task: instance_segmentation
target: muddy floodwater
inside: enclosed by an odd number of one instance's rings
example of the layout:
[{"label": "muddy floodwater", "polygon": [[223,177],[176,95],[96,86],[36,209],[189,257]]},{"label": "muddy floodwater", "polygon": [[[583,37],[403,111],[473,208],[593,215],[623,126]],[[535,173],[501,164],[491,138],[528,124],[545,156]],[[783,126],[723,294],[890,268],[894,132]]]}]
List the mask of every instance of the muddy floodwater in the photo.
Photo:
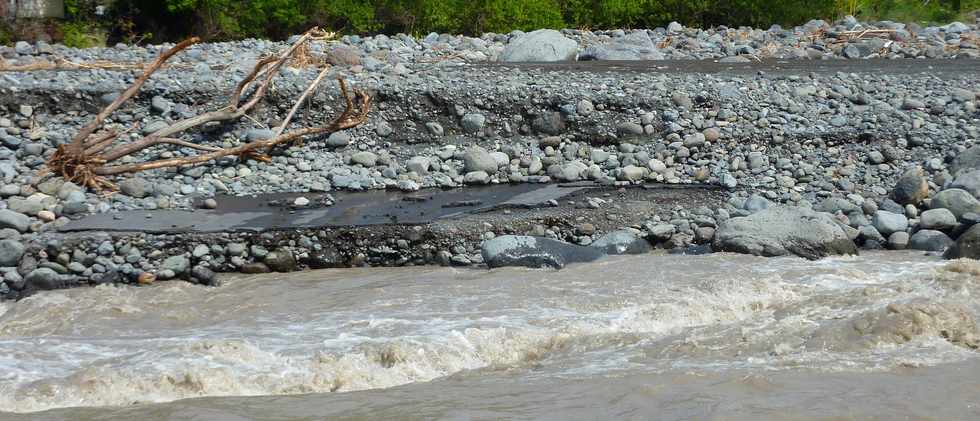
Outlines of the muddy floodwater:
[{"label": "muddy floodwater", "polygon": [[889,252],[811,262],[795,258],[769,259],[738,255],[614,257],[561,270],[417,268],[333,270],[227,278],[222,288],[207,288],[180,282],[161,282],[149,287],[104,287],[45,292],[18,302],[0,302],[0,412],[1,420],[135,420],[496,419],[935,419],[980,419],[980,328],[980,263],[943,260],[917,253]]}]

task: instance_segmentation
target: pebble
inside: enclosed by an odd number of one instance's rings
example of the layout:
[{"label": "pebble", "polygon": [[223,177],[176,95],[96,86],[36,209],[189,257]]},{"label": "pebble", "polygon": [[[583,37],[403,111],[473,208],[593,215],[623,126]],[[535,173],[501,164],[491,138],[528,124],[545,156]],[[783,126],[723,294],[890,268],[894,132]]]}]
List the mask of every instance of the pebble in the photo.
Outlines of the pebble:
[{"label": "pebble", "polygon": [[37,213],[37,218],[44,222],[51,222],[55,220],[56,219],[56,215],[52,212],[47,210],[42,210]]}]

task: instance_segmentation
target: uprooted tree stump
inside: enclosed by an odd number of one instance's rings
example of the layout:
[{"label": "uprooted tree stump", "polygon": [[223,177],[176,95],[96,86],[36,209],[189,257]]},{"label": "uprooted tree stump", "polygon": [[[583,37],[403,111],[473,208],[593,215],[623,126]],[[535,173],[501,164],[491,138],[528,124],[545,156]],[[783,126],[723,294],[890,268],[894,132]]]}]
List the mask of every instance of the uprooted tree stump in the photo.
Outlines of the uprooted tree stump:
[{"label": "uprooted tree stump", "polygon": [[[144,83],[168,60],[181,51],[198,42],[198,38],[187,39],[161,54],[126,91],[99,113],[93,121],[81,128],[68,144],[60,145],[48,160],[42,175],[52,174],[97,191],[116,190],[116,186],[106,177],[160,168],[199,165],[226,156],[236,156],[242,160],[253,159],[266,162],[270,160],[267,154],[277,147],[291,144],[310,136],[324,135],[358,126],[367,120],[372,99],[366,92],[355,89],[351,93],[343,79],[338,78],[339,87],[346,102],[344,111],[328,125],[303,128],[284,132],[295,113],[325,77],[330,69],[328,64],[302,94],[282,122],[277,125],[272,138],[254,141],[227,148],[198,144],[175,137],[190,129],[214,122],[225,122],[241,119],[264,98],[280,69],[289,62],[309,63],[307,43],[324,37],[318,28],[306,32],[290,47],[279,54],[260,59],[248,75],[237,84],[226,106],[219,109],[181,120],[139,139],[119,142],[119,133],[113,129],[97,133],[105,120],[123,104],[137,94]],[[200,152],[196,155],[123,164],[112,164],[118,160],[158,145],[168,145],[193,149]]]}]

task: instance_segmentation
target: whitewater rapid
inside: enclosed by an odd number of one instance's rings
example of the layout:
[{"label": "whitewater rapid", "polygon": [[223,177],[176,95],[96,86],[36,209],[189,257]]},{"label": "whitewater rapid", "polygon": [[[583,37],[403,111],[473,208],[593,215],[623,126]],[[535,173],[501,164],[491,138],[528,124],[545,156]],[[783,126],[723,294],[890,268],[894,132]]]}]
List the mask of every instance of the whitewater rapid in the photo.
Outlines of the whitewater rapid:
[{"label": "whitewater rapid", "polygon": [[[140,417],[167,420],[190,405],[204,412],[191,415],[232,414],[254,403],[248,414],[285,414],[330,403],[337,416],[356,413],[384,401],[411,410],[402,416],[451,413],[463,418],[534,417],[576,418],[593,414],[576,409],[585,401],[598,408],[613,408],[627,400],[623,410],[640,418],[651,415],[648,403],[688,389],[690,399],[715,393],[722,404],[735,397],[751,403],[753,391],[771,382],[801,383],[798,395],[784,387],[781,401],[789,405],[815,391],[839,388],[835,382],[875,384],[863,409],[878,414],[884,402],[902,403],[920,389],[912,386],[904,393],[888,390],[904,383],[888,377],[912,371],[949,382],[958,376],[938,373],[979,369],[977,315],[980,310],[980,263],[964,261],[948,262],[919,254],[890,252],[812,261],[793,258],[769,259],[737,255],[617,257],[561,270],[420,268],[329,270],[283,275],[243,276],[227,279],[223,288],[207,288],[179,282],[159,283],[150,287],[102,287],[41,293],[19,302],[0,302],[0,411],[0,418],[91,419]],[[949,416],[977,414],[969,400],[947,392]],[[667,418],[700,415],[687,407],[673,414],[665,400],[660,414]],[[679,383],[641,400],[635,395],[664,382]],[[498,406],[471,413],[451,411],[493,401]],[[543,405],[541,393],[582,394],[592,389],[576,401],[559,394]],[[980,385],[964,376],[959,390],[980,390]],[[371,417],[386,415],[386,405],[360,415]],[[338,396],[362,406],[338,405]],[[284,407],[278,396],[298,400]],[[286,419],[304,419],[304,411]],[[533,415],[550,404],[550,411]]]}]

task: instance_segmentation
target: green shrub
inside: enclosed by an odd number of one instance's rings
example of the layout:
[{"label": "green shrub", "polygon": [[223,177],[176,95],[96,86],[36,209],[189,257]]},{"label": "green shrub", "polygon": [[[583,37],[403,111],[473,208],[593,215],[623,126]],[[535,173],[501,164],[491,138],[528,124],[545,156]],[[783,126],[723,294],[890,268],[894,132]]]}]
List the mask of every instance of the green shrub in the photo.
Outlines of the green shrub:
[{"label": "green shrub", "polygon": [[838,15],[851,14],[863,19],[874,20],[890,20],[902,22],[916,22],[928,24],[949,22],[955,20],[969,20],[969,12],[980,9],[980,0],[934,0],[930,1],[914,0],[838,0]]},{"label": "green shrub", "polygon": [[330,29],[359,33],[364,33],[378,30],[382,28],[382,24],[377,20],[375,2],[368,0],[318,0],[308,2],[304,9],[311,19]]},{"label": "green shrub", "polygon": [[0,22],[0,45],[6,45],[8,46],[14,44],[14,36],[11,29],[3,22]]},{"label": "green shrub", "polygon": [[63,34],[63,38],[62,42],[66,46],[74,48],[82,48],[105,47],[108,36],[105,30],[95,24],[86,22],[66,22],[61,25],[61,30]]},{"label": "green shrub", "polygon": [[469,33],[498,32],[505,33],[516,29],[527,30],[546,28],[562,29],[565,25],[559,6],[555,0],[482,0],[472,2],[474,16],[468,20],[474,26],[466,28]]},{"label": "green shrub", "polygon": [[562,5],[566,21],[579,28],[625,28],[645,26],[651,22],[669,21],[666,12],[669,7],[667,3],[651,0],[564,0]]},{"label": "green shrub", "polygon": [[423,0],[411,1],[397,0],[392,3],[401,3],[403,8],[416,16],[416,23],[410,28],[404,28],[409,32],[415,32],[420,30],[424,32],[443,32],[460,31],[464,25],[465,9],[469,3],[464,0]]},{"label": "green shrub", "polygon": [[[422,34],[430,32],[476,34],[484,32],[506,33],[516,29],[575,27],[594,29],[662,27],[675,20],[688,26],[706,27],[720,25],[768,28],[772,24],[795,26],[814,18],[832,20],[847,14],[854,14],[862,19],[889,19],[902,21],[943,22],[961,17],[965,12],[980,8],[980,0],[611,0],[113,0],[113,22],[133,22],[121,31],[117,23],[113,29],[114,39],[127,39],[126,34],[154,34],[159,37],[152,41],[176,40],[192,34],[215,40],[261,37],[281,39],[315,25],[344,33],[367,34],[380,32]],[[81,22],[95,0],[65,0],[71,18]]]}]

